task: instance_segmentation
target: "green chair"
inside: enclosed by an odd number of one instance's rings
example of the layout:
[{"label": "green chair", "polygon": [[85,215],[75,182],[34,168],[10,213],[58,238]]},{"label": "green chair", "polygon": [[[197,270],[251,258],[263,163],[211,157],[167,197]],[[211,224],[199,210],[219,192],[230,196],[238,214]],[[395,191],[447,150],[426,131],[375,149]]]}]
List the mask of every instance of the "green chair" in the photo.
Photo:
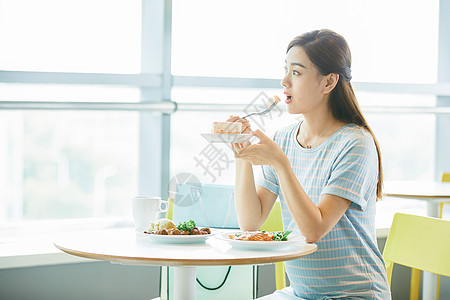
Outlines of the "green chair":
[{"label": "green chair", "polygon": [[[271,231],[283,231],[283,224],[281,212],[281,207],[280,202],[275,202],[273,207],[266,221],[260,229],[260,230]],[[286,287],[286,282],[285,269],[284,262],[275,262],[275,268],[276,290],[280,290]]]},{"label": "green chair", "polygon": [[383,253],[383,257],[386,263],[389,284],[391,284],[391,280],[394,263],[406,266],[412,268],[411,273],[410,300],[415,299],[419,299],[420,279],[420,270],[434,273],[440,275],[450,276],[450,263],[448,249],[450,249],[450,221],[435,218],[396,213],[385,245]]}]

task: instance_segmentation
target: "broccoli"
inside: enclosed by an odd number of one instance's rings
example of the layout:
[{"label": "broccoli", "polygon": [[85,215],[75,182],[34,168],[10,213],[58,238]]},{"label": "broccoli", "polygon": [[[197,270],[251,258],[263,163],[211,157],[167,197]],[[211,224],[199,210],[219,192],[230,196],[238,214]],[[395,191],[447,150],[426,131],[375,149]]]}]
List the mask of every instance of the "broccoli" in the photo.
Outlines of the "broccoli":
[{"label": "broccoli", "polygon": [[190,231],[196,227],[196,225],[194,221],[192,220],[191,220],[184,222],[180,222],[180,224],[176,227],[181,231]]}]

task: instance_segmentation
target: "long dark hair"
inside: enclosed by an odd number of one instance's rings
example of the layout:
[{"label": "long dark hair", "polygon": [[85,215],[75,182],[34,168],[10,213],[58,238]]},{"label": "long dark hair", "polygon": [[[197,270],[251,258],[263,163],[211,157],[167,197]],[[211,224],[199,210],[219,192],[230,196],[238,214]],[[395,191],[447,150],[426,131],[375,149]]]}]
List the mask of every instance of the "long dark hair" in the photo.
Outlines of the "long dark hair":
[{"label": "long dark hair", "polygon": [[377,198],[382,199],[382,193],[383,175],[380,148],[377,140],[373,132],[369,126],[362,113],[350,81],[352,77],[351,74],[351,53],[348,45],[345,39],[340,35],[327,29],[308,32],[294,38],[287,47],[287,53],[292,47],[299,46],[304,50],[309,59],[318,69],[322,75],[327,75],[331,73],[339,74],[339,80],[336,86],[330,94],[328,105],[333,117],[338,120],[345,123],[353,123],[364,128],[372,135],[377,150],[378,160],[378,169]]}]

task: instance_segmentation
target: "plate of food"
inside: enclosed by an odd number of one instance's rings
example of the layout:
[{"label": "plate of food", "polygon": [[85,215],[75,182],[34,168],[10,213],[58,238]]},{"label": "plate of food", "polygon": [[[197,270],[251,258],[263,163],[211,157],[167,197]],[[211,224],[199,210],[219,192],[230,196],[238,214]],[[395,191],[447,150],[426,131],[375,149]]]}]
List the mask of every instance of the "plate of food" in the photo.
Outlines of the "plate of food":
[{"label": "plate of food", "polygon": [[242,123],[238,122],[213,122],[211,133],[201,133],[202,136],[207,140],[212,143],[243,143],[249,140],[252,136],[252,134],[245,134],[241,133],[242,131]]},{"label": "plate of food", "polygon": [[227,242],[233,247],[241,249],[252,250],[281,250],[295,245],[296,244],[305,242],[305,237],[295,234],[290,231],[280,231],[276,232],[260,231],[253,231],[251,232],[242,232],[224,233],[216,235],[216,238]]},{"label": "plate of food", "polygon": [[212,230],[208,227],[198,228],[193,220],[191,220],[184,222],[180,222],[178,226],[173,222],[169,219],[161,219],[156,222],[150,223],[149,228],[142,233],[145,237],[154,242],[160,243],[173,244],[182,244],[203,243],[210,237],[214,235]]}]

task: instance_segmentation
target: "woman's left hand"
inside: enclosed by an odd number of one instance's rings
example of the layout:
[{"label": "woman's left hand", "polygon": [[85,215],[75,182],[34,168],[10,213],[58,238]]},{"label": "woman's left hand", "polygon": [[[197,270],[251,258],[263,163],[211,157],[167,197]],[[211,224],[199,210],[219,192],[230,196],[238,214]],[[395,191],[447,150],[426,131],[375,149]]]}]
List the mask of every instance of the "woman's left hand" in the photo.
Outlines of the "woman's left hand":
[{"label": "woman's left hand", "polygon": [[259,143],[251,145],[247,144],[244,145],[240,144],[233,144],[233,149],[235,153],[235,157],[248,161],[254,165],[268,165],[275,166],[282,163],[287,157],[280,147],[271,139],[259,130],[257,130],[251,133],[260,139]]}]

